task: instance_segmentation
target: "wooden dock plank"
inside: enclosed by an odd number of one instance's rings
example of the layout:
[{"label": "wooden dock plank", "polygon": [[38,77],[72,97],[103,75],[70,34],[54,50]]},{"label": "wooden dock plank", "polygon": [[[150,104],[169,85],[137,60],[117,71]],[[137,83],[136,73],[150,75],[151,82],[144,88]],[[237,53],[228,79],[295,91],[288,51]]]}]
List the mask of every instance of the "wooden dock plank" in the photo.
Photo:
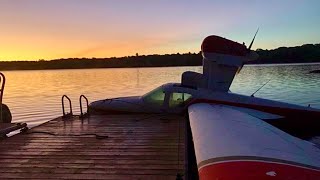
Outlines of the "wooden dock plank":
[{"label": "wooden dock plank", "polygon": [[86,174],[85,176],[82,174],[54,174],[48,177],[48,173],[32,173],[31,175],[28,173],[2,173],[0,174],[0,178],[1,180],[12,179],[70,179],[85,180],[94,179],[109,180],[107,179],[114,180],[135,180],[148,179],[152,180],[175,179],[175,176],[167,175],[126,175],[128,174],[120,175],[116,175],[96,174]]},{"label": "wooden dock plank", "polygon": [[19,134],[9,138],[0,141],[0,179],[175,179],[177,173],[184,174],[185,154],[185,118],[173,115],[95,115],[81,121],[78,117],[74,117],[70,120],[56,119],[34,128],[23,134]]}]

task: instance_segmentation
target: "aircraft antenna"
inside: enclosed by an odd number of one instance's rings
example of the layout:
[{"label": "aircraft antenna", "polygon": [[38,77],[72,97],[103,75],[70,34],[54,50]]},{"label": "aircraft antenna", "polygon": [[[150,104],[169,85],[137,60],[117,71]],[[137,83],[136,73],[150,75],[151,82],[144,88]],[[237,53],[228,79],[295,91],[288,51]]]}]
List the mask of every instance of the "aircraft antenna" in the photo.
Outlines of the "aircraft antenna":
[{"label": "aircraft antenna", "polygon": [[[259,30],[259,28],[258,28],[254,35],[254,36],[248,48],[247,49],[248,53],[250,53],[252,45],[253,45],[255,38]],[[239,67],[236,73],[237,74],[240,72],[244,65],[244,64],[243,62],[240,68]],[[245,45],[244,41],[243,44],[244,45]]]},{"label": "aircraft antenna", "polygon": [[256,36],[259,30],[259,28],[258,28],[250,44],[248,48],[248,51],[250,51]]},{"label": "aircraft antenna", "polygon": [[256,93],[261,89],[272,80],[270,79],[265,83],[252,94],[251,93],[251,97],[254,97],[255,92]]}]

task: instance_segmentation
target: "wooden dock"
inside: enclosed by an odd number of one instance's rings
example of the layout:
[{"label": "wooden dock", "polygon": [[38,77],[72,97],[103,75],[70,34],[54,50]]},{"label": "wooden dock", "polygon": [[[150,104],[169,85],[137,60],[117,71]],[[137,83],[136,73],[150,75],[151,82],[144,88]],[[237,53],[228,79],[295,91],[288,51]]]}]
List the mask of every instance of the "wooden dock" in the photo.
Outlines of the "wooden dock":
[{"label": "wooden dock", "polygon": [[167,179],[176,179],[176,173],[185,174],[185,156],[186,152],[185,143],[185,138],[186,119],[182,117],[173,115],[154,115],[95,115],[81,120],[76,116],[67,119],[57,118],[25,132],[0,141],[0,179]]}]

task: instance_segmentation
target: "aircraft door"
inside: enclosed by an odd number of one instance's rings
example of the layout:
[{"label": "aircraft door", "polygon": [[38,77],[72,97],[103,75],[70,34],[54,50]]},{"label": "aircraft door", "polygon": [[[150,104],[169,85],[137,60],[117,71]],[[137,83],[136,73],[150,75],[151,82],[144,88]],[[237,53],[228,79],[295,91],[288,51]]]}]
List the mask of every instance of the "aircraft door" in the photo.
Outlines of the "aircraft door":
[{"label": "aircraft door", "polygon": [[171,92],[168,96],[168,111],[172,113],[179,113],[183,111],[187,102],[188,102],[192,99],[192,95],[188,93],[175,92]]}]

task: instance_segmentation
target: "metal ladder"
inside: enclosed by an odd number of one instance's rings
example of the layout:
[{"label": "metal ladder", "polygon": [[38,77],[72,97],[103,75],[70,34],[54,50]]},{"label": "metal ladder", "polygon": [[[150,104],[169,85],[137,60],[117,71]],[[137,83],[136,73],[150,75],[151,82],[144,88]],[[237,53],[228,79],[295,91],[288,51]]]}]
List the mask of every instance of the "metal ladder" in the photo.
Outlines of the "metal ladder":
[{"label": "metal ladder", "polygon": [[[63,95],[61,99],[62,105],[62,111],[63,113],[62,118],[64,119],[69,118],[73,116],[72,105],[71,99],[66,95]],[[79,97],[80,109],[81,114],[78,116],[82,119],[89,116],[89,102],[86,96],[82,95]],[[65,108],[64,99],[66,98],[68,100],[69,104],[69,113],[66,113]],[[83,109],[82,103],[82,99],[85,99],[86,101],[87,108],[87,112],[84,112]]]},{"label": "metal ladder", "polygon": [[[62,103],[62,110],[63,114],[62,118],[68,118],[73,116],[72,107],[71,99],[66,95],[63,95],[61,99]],[[66,98],[68,100],[69,104],[69,108],[70,112],[68,113],[66,113],[65,108],[64,102],[64,98]]]},{"label": "metal ladder", "polygon": [[[89,116],[89,103],[87,97],[83,95],[82,94],[79,98],[80,108],[80,113],[81,111],[80,118],[84,118]],[[83,113],[82,105],[82,101],[83,97],[86,101],[87,108],[87,112]]]}]

